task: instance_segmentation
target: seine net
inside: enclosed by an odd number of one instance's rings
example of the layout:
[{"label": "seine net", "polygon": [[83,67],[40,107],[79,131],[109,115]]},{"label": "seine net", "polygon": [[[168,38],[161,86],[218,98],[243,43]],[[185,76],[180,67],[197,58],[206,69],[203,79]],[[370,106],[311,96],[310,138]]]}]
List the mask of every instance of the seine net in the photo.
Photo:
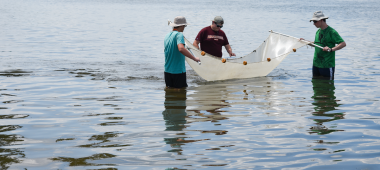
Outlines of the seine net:
[{"label": "seine net", "polygon": [[304,46],[308,44],[308,42],[302,41],[301,41],[297,38],[278,33],[271,32],[269,36],[259,47],[249,54],[245,56],[238,58],[226,58],[228,62],[241,63],[245,61],[248,63],[254,63],[265,62],[269,59],[267,58],[274,59],[279,57],[283,57],[295,51],[292,50],[296,49],[295,50]]}]

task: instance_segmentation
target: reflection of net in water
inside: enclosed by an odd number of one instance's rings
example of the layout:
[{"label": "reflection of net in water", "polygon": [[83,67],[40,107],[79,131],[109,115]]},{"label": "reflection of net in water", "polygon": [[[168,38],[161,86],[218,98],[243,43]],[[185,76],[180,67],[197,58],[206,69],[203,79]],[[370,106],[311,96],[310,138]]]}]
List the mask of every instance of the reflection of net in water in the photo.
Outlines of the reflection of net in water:
[{"label": "reflection of net in water", "polygon": [[212,82],[208,82],[201,84],[197,87],[193,87],[187,97],[186,103],[187,109],[187,113],[190,117],[187,120],[191,122],[207,121],[216,122],[228,119],[232,117],[244,117],[259,113],[257,111],[253,112],[254,108],[258,108],[261,110],[265,110],[265,114],[269,115],[281,113],[281,106],[282,101],[278,100],[279,93],[278,89],[282,89],[282,83],[274,81],[270,78],[266,77],[260,77],[258,78],[231,80]]}]

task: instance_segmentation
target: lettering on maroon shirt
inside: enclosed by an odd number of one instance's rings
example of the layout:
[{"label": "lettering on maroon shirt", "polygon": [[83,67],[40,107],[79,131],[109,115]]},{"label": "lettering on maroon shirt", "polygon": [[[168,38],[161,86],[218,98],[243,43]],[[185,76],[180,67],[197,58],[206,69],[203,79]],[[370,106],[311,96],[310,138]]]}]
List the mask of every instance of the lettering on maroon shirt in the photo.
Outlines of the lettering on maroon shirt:
[{"label": "lettering on maroon shirt", "polygon": [[213,39],[217,41],[218,39],[223,40],[225,39],[221,36],[217,35],[209,35],[208,34],[207,39]]}]

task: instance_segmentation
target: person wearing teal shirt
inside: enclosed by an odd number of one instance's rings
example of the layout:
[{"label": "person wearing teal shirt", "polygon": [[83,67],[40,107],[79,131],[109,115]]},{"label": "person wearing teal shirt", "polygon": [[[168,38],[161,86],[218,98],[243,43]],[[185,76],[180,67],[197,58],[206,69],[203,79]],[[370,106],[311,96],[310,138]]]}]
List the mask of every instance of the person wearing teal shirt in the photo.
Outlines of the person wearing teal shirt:
[{"label": "person wearing teal shirt", "polygon": [[164,74],[166,87],[169,88],[180,88],[187,87],[185,60],[185,56],[197,62],[201,60],[197,57],[194,57],[185,47],[185,43],[183,34],[184,28],[188,25],[184,16],[179,16],[174,19],[174,22],[169,25],[173,27],[173,30],[165,36],[164,44],[165,50],[164,49],[165,55],[165,70]]},{"label": "person wearing teal shirt", "polygon": [[334,79],[335,69],[335,51],[339,50],[345,47],[346,45],[345,41],[341,37],[336,30],[331,27],[327,25],[326,21],[329,17],[325,16],[322,11],[316,11],[313,15],[311,20],[318,29],[315,36],[315,41],[311,42],[322,47],[324,49],[316,48],[315,49],[313,63],[313,67],[312,71],[313,73],[313,77],[326,77],[332,80]]}]

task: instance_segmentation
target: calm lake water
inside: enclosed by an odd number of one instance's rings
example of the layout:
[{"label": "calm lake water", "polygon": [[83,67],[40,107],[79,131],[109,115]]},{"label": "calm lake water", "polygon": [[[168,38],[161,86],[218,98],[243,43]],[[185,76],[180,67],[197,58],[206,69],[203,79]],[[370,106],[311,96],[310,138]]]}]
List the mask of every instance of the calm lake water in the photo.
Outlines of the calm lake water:
[{"label": "calm lake water", "polygon": [[[232,1],[96,0],[0,0],[0,169],[102,169],[272,169],[360,169],[365,170],[380,169],[380,22],[380,4],[378,0],[304,1],[283,1],[275,0],[261,1],[239,0]],[[322,10],[329,18],[326,22],[338,31],[348,46],[336,53],[336,69],[335,80],[311,80],[311,68],[314,49],[304,47],[291,54],[274,70],[267,77],[209,82],[203,81],[189,66],[187,70],[189,87],[183,91],[164,90],[165,85],[163,77],[164,66],[163,38],[171,30],[166,21],[180,15],[185,16],[190,24],[185,30],[184,36],[192,41],[200,29],[211,24],[211,19],[220,14],[225,20],[224,30],[237,57],[246,55],[259,46],[269,35],[269,30],[312,40],[317,30],[309,20],[316,10]],[[224,57],[228,56],[224,49]]]}]

